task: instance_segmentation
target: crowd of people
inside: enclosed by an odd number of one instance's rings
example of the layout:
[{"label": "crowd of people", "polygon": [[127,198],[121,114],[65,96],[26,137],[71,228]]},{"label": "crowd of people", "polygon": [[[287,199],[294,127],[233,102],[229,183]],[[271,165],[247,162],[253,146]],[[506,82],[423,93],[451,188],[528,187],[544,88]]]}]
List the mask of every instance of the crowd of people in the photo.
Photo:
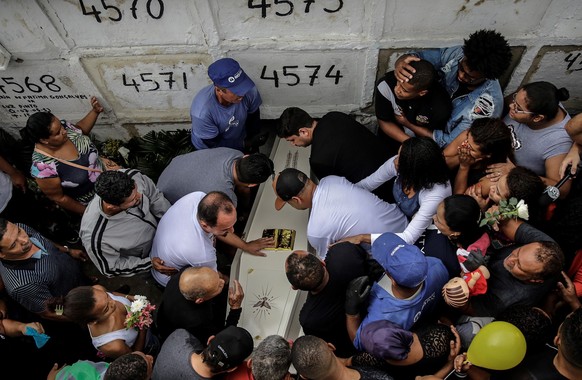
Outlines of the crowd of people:
[{"label": "crowd of people", "polygon": [[[30,174],[43,194],[78,223],[78,245],[45,236],[46,227],[33,215],[23,215],[30,202],[22,195],[27,189],[26,176],[0,156],[0,327],[2,360],[25,378],[74,379],[254,379],[258,380],[307,379],[576,379],[582,378],[582,244],[582,189],[575,178],[582,153],[582,114],[571,117],[561,102],[568,99],[569,92],[546,81],[527,83],[504,98],[499,79],[508,69],[513,55],[506,39],[494,30],[478,30],[465,39],[463,45],[403,54],[375,86],[375,109],[378,125],[377,134],[342,112],[330,112],[317,120],[298,107],[287,108],[277,121],[275,134],[298,147],[311,147],[309,174],[290,167],[275,174],[273,161],[257,150],[266,140],[259,112],[262,99],[253,81],[233,58],[219,59],[207,68],[212,83],[196,95],[191,106],[191,140],[196,151],[175,157],[155,182],[137,169],[124,168],[101,156],[89,135],[104,107],[92,96],[90,113],[75,124],[47,112],[34,113],[21,131],[22,138],[34,145]],[[285,214],[284,205],[310,213],[306,233],[311,249],[289,252],[284,269],[290,286],[308,293],[298,318],[304,335],[292,342],[276,335],[265,337],[256,348],[251,334],[239,325],[245,294],[230,267],[236,249],[258,256],[275,243],[270,237],[246,241],[234,227],[251,206],[256,186],[271,179],[276,201],[273,209]],[[523,357],[507,368],[471,361],[471,345],[485,326],[504,321],[516,327],[528,345]],[[107,289],[83,271],[82,262],[92,263],[102,277],[152,279],[164,293],[156,306],[123,288]]]}]

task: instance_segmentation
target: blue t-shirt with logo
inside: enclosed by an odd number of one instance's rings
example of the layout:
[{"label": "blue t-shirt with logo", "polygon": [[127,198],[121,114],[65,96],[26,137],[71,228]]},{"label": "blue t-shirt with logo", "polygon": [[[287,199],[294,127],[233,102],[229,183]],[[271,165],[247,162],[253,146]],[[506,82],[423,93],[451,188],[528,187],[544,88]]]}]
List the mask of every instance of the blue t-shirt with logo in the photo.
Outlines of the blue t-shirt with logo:
[{"label": "blue t-shirt with logo", "polygon": [[191,141],[196,149],[205,149],[209,148],[203,140],[213,139],[220,135],[220,139],[215,147],[227,147],[243,151],[246,132],[245,126],[248,114],[256,112],[262,103],[262,100],[256,86],[247,92],[240,103],[224,106],[219,103],[215,94],[215,86],[211,85],[202,89],[195,97],[192,103],[190,112],[192,123],[192,130]]}]

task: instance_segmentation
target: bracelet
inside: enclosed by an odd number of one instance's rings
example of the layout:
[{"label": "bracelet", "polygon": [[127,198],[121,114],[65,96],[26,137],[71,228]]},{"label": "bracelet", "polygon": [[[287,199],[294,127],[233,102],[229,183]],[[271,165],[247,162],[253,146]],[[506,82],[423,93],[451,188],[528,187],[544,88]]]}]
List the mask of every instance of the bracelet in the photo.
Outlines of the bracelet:
[{"label": "bracelet", "polygon": [[70,248],[66,245],[62,246],[66,249],[65,253],[70,253]]},{"label": "bracelet", "polygon": [[128,296],[130,296],[126,294],[125,297],[125,298],[129,300]]},{"label": "bracelet", "polygon": [[467,373],[465,373],[456,371],[454,372],[456,377],[459,378],[466,378],[468,376]]}]

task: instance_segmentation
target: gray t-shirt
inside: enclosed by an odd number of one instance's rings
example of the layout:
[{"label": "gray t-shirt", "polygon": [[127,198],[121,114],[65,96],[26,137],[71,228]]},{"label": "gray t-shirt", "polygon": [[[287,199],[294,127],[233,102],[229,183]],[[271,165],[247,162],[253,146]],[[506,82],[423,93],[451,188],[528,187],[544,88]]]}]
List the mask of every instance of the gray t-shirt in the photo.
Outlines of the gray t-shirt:
[{"label": "gray t-shirt", "polygon": [[229,148],[219,147],[221,148],[206,149],[200,150],[175,157],[171,162],[164,170],[160,176],[157,183],[157,188],[161,190],[166,198],[173,204],[185,195],[195,191],[200,191],[206,193],[213,191],[221,191],[227,194],[232,200],[235,206],[237,205],[237,198],[234,192],[234,181],[232,169],[233,162],[237,159],[242,158],[243,154],[237,150]]},{"label": "gray t-shirt", "polygon": [[175,331],[166,339],[156,360],[152,375],[152,380],[173,380],[182,379],[203,380],[208,378],[199,375],[192,366],[191,359],[193,353],[200,353],[204,347],[200,341],[184,329],[179,329]]},{"label": "gray t-shirt", "polygon": [[535,130],[514,120],[507,116],[504,120],[512,132],[513,141],[515,152],[515,157],[517,165],[525,167],[532,170],[537,174],[544,177],[546,173],[545,161],[555,156],[567,153],[571,147],[572,141],[565,129],[565,124],[570,120],[570,116],[566,112],[566,116],[561,122],[542,129]]}]

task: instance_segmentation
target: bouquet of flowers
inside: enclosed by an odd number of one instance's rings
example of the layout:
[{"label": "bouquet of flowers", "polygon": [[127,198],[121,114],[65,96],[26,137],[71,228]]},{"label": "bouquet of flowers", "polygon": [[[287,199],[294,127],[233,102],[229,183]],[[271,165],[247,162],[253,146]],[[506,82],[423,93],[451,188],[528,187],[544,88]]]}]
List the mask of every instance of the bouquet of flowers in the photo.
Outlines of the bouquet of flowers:
[{"label": "bouquet of flowers", "polygon": [[528,205],[522,200],[518,200],[514,196],[508,200],[500,200],[498,208],[494,211],[490,212],[490,211],[485,212],[485,216],[480,223],[480,227],[486,225],[490,227],[494,226],[496,224],[501,220],[509,218],[529,220]]},{"label": "bouquet of flowers", "polygon": [[133,328],[137,330],[142,330],[150,326],[152,322],[152,313],[155,309],[155,305],[152,305],[147,299],[147,297],[139,295],[135,295],[133,301],[128,309],[127,315],[125,321],[126,329]]}]

